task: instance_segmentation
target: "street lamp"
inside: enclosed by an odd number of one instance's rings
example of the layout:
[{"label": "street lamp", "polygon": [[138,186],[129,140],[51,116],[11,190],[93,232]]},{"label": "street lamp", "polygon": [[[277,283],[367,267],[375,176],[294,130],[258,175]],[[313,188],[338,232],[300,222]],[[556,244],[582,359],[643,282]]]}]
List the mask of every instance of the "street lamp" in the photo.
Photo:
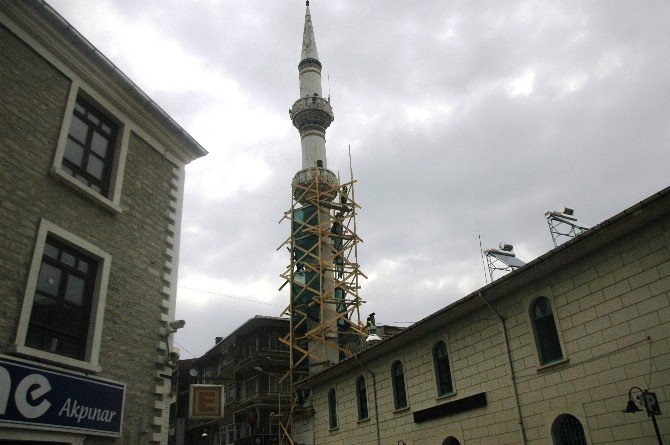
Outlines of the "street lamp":
[{"label": "street lamp", "polygon": [[[277,418],[281,424],[283,419],[285,418],[282,412],[282,389],[279,383],[279,379],[276,380],[277,400],[277,407],[278,411],[277,413],[273,412],[269,413],[269,418]],[[263,373],[270,377],[278,375],[265,371],[261,366],[255,366],[254,369],[255,371]],[[281,426],[278,432],[278,438],[281,443]],[[265,357],[271,361],[273,361],[269,357]]]},{"label": "street lamp", "polygon": [[655,393],[634,386],[630,389],[628,394],[629,398],[626,408],[621,412],[628,413],[635,413],[643,410],[639,409],[644,407],[644,410],[652,420],[658,442],[659,445],[663,445],[662,439],[655,416],[661,414],[659,404]]}]

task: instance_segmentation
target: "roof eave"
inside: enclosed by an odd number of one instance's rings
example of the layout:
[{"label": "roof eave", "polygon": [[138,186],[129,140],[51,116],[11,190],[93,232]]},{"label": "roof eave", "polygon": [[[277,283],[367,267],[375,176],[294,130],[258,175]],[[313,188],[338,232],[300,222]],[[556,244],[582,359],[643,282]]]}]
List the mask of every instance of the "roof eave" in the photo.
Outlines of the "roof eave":
[{"label": "roof eave", "polygon": [[368,363],[406,344],[419,339],[433,331],[435,327],[459,318],[468,313],[494,302],[511,291],[536,281],[548,273],[580,258],[621,236],[634,230],[665,214],[670,213],[670,186],[602,222],[583,233],[526,264],[426,317],[390,338],[386,339],[377,345],[367,348],[352,356],[300,382],[299,387],[311,388],[348,372],[354,367],[359,366],[355,358],[364,363]]}]

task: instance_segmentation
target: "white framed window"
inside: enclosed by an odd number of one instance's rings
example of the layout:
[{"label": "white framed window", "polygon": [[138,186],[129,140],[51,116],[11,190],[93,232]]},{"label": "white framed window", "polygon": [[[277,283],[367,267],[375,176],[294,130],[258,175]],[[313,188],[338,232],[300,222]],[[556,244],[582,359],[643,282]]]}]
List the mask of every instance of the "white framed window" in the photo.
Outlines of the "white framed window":
[{"label": "white framed window", "polygon": [[51,171],[54,176],[95,202],[117,213],[121,212],[120,202],[122,181],[130,130],[125,118],[109,104],[96,94],[82,89],[77,82],[73,81],[65,110],[64,117]]},{"label": "white framed window", "polygon": [[26,288],[14,346],[15,353],[75,369],[91,372],[101,372],[98,362],[106,296],[111,264],[111,256],[92,244],[43,218],[40,222]]}]

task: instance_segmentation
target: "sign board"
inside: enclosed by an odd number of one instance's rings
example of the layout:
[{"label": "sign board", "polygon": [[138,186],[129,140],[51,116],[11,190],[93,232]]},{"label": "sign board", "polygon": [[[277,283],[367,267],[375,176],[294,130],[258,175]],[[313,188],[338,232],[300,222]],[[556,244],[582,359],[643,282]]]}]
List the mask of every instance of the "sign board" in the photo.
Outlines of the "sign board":
[{"label": "sign board", "polygon": [[189,418],[196,419],[216,419],[222,417],[224,413],[223,392],[223,385],[199,384],[192,384],[189,389]]},{"label": "sign board", "polygon": [[30,363],[0,358],[0,426],[29,427],[104,436],[118,437],[121,433],[125,392],[125,384],[97,379],[59,370],[55,370]]},{"label": "sign board", "polygon": [[643,391],[644,400],[647,413],[649,414],[653,413],[655,415],[661,415],[660,405],[657,398],[656,393],[651,392],[647,391]]}]

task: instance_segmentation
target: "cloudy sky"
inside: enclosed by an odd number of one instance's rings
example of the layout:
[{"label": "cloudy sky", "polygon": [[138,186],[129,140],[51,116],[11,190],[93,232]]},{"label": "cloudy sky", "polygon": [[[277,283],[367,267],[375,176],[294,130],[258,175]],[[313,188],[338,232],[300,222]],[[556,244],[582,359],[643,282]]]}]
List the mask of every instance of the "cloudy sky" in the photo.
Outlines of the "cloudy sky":
[{"label": "cloudy sky", "polygon": [[[482,233],[484,248],[510,242],[521,259],[530,261],[553,247],[543,214],[548,210],[572,206],[583,225],[592,226],[667,186],[670,167],[670,4],[665,1],[501,1],[393,0],[336,1],[314,0],[310,4],[324,80],[324,91],[330,90],[335,119],[327,134],[328,166],[348,176],[347,146],[351,146],[357,200],[362,206],[357,223],[363,241],[358,259],[369,279],[363,283],[363,316],[376,311],[378,323],[405,324],[418,320],[485,284],[477,234]],[[188,322],[176,337],[184,358],[198,356],[214,345],[214,336],[225,336],[254,314],[279,315],[289,298],[279,277],[289,260],[286,250],[275,251],[289,233],[289,225],[277,223],[290,204],[290,180],[301,164],[299,135],[288,117],[288,109],[298,97],[298,72],[305,7],[302,0],[78,0],[49,0],[50,4],[196,138],[211,154],[188,166],[179,275],[177,316]]]}]

